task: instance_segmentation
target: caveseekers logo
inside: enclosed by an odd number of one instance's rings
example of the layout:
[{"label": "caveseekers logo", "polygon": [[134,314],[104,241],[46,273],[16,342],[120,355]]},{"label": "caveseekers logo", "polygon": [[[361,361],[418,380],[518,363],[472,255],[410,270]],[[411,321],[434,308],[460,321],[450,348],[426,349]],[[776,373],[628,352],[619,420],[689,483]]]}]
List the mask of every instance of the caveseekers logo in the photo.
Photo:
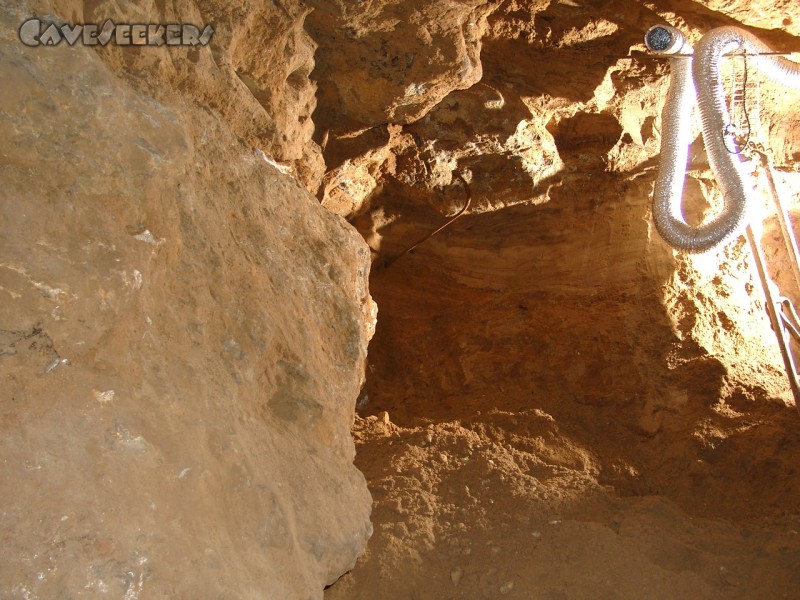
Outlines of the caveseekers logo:
[{"label": "caveseekers logo", "polygon": [[40,46],[57,46],[63,41],[72,46],[79,42],[86,46],[106,45],[110,43],[120,46],[205,46],[210,42],[215,30],[210,24],[201,29],[191,24],[115,24],[110,18],[101,25],[93,24],[58,25],[54,23],[32,18],[23,23],[19,30],[19,37],[23,44],[33,47]]}]

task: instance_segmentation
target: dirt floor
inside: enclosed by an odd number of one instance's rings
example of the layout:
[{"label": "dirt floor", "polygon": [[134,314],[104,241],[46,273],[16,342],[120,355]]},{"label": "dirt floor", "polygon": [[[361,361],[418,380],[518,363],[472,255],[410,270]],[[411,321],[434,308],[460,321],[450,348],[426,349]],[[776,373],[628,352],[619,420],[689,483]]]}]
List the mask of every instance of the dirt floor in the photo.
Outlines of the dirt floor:
[{"label": "dirt floor", "polygon": [[[469,218],[388,267],[375,265],[370,288],[380,308],[377,333],[370,347],[368,374],[354,428],[358,451],[356,464],[366,475],[373,498],[374,534],[357,566],[326,591],[326,600],[519,598],[524,599],[800,599],[800,488],[795,467],[800,457],[800,417],[787,400],[784,378],[768,348],[739,331],[745,318],[729,305],[715,312],[713,303],[725,298],[725,273],[733,273],[747,257],[743,242],[726,251],[723,267],[706,279],[678,256],[672,273],[654,267],[653,242],[635,232],[613,233],[620,221],[646,227],[646,185],[633,182],[618,190],[621,203],[589,206],[590,200],[516,208]],[[590,228],[600,242],[583,254],[567,247],[586,243],[585,231],[572,243],[564,220],[570,211],[588,216],[581,228]],[[409,226],[398,237],[412,239],[420,233]],[[753,318],[760,309],[756,301],[746,312]],[[695,297],[705,306],[688,306]]]}]

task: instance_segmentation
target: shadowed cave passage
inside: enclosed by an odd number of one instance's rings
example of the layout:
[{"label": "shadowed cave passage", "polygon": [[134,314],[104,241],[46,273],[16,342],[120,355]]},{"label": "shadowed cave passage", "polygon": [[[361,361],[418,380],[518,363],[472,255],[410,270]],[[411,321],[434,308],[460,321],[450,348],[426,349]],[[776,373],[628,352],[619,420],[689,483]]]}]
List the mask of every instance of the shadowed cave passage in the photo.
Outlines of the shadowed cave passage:
[{"label": "shadowed cave passage", "polygon": [[[627,181],[611,175],[595,175],[561,188],[550,203],[536,207],[514,207],[494,213],[465,217],[389,267],[373,269],[371,291],[380,308],[379,326],[370,347],[363,416],[388,412],[391,420],[402,426],[472,420],[491,411],[523,412],[538,409],[551,415],[561,430],[598,460],[599,480],[623,494],[665,494],[699,515],[729,510],[732,516],[760,514],[794,506],[798,493],[791,458],[797,451],[793,409],[771,401],[743,406],[752,425],[714,445],[697,432],[704,427],[742,428],[713,409],[723,395],[733,398],[766,397],[765,383],[738,381],[728,366],[689,339],[679,340],[664,305],[664,289],[672,262],[659,239],[651,242],[648,222],[649,176]],[[431,225],[424,222],[414,228],[396,225],[403,242],[394,241],[391,231],[383,231],[384,251],[390,255]],[[791,450],[772,457],[769,450],[788,443]]]},{"label": "shadowed cave passage", "polygon": [[[652,170],[579,176],[567,178],[547,203],[464,217],[388,267],[376,260],[369,285],[380,308],[378,327],[370,346],[366,381],[355,426],[356,465],[365,473],[373,496],[374,537],[354,570],[326,592],[328,600],[366,598],[378,588],[389,598],[641,598],[781,598],[800,583],[794,564],[800,554],[797,507],[800,496],[795,467],[800,450],[796,410],[771,396],[782,386],[781,373],[764,363],[756,376],[701,347],[699,329],[735,337],[735,326],[722,327],[691,299],[722,290],[719,284],[700,286],[690,263],[652,237],[649,216]],[[385,209],[400,216],[381,230],[381,252],[393,257],[443,221],[433,209],[394,206],[387,194]],[[730,251],[721,271],[740,268],[741,242]]]}]

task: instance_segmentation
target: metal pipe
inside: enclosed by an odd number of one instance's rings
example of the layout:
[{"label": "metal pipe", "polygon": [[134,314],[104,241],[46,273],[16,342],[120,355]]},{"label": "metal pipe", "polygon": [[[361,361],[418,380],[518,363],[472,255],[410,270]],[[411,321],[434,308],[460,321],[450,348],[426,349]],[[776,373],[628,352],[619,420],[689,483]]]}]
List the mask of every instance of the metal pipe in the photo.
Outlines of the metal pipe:
[{"label": "metal pipe", "polygon": [[773,170],[772,162],[768,154],[762,150],[756,149],[755,152],[761,159],[765,174],[769,190],[776,208],[776,213],[781,231],[782,237],[796,285],[796,290],[800,293],[800,252],[788,212],[780,199]]},{"label": "metal pipe", "polygon": [[745,227],[745,233],[752,250],[757,273],[764,293],[766,310],[768,314],[771,326],[776,336],[781,356],[795,403],[796,410],[800,413],[800,383],[797,370],[790,347],[785,324],[786,322],[778,311],[779,301],[774,298],[763,252],[750,224]]}]

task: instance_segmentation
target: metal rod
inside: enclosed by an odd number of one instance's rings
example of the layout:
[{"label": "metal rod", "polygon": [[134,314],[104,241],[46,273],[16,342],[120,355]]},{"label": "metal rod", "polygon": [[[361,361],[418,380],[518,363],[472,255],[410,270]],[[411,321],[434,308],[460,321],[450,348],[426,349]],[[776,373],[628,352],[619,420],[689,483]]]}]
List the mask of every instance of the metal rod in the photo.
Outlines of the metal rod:
[{"label": "metal rod", "polygon": [[778,301],[783,308],[782,313],[784,321],[789,325],[790,332],[792,332],[796,340],[800,342],[800,319],[790,299],[782,296]]},{"label": "metal rod", "polygon": [[788,332],[796,342],[800,342],[800,328],[798,328],[796,320],[786,314],[787,309],[791,313],[795,311],[787,299],[784,298],[780,300],[781,311],[780,314],[781,320]]},{"label": "metal rod", "polygon": [[776,185],[771,161],[766,153],[758,149],[754,149],[754,152],[759,155],[764,169],[769,189],[776,207],[777,218],[781,229],[783,240],[789,259],[790,266],[796,283],[796,290],[800,293],[800,253],[797,242],[791,223],[789,215],[782,203],[779,196]]},{"label": "metal rod", "polygon": [[800,383],[792,354],[789,347],[785,328],[780,315],[778,314],[776,301],[773,297],[763,252],[753,231],[749,224],[746,228],[746,237],[751,247],[756,268],[763,291],[765,299],[766,308],[772,328],[775,333],[780,351],[784,364],[797,411],[800,413]]},{"label": "metal rod", "polygon": [[[630,58],[637,59],[641,58],[658,59],[669,59],[676,58],[685,59],[692,58],[694,54],[685,54],[677,53],[676,54],[664,55],[652,54],[622,55],[615,58]],[[800,54],[800,51],[774,52],[748,52],[744,53],[740,51],[725,53],[724,57],[739,56],[791,56],[796,54]]]},{"label": "metal rod", "polygon": [[403,256],[411,252],[420,245],[446,228],[463,215],[471,205],[472,195],[470,187],[466,180],[458,170],[454,170],[453,174],[461,183],[465,191],[466,199],[464,206],[452,217],[442,225],[403,251],[392,259],[388,260],[383,264],[386,269]]}]

